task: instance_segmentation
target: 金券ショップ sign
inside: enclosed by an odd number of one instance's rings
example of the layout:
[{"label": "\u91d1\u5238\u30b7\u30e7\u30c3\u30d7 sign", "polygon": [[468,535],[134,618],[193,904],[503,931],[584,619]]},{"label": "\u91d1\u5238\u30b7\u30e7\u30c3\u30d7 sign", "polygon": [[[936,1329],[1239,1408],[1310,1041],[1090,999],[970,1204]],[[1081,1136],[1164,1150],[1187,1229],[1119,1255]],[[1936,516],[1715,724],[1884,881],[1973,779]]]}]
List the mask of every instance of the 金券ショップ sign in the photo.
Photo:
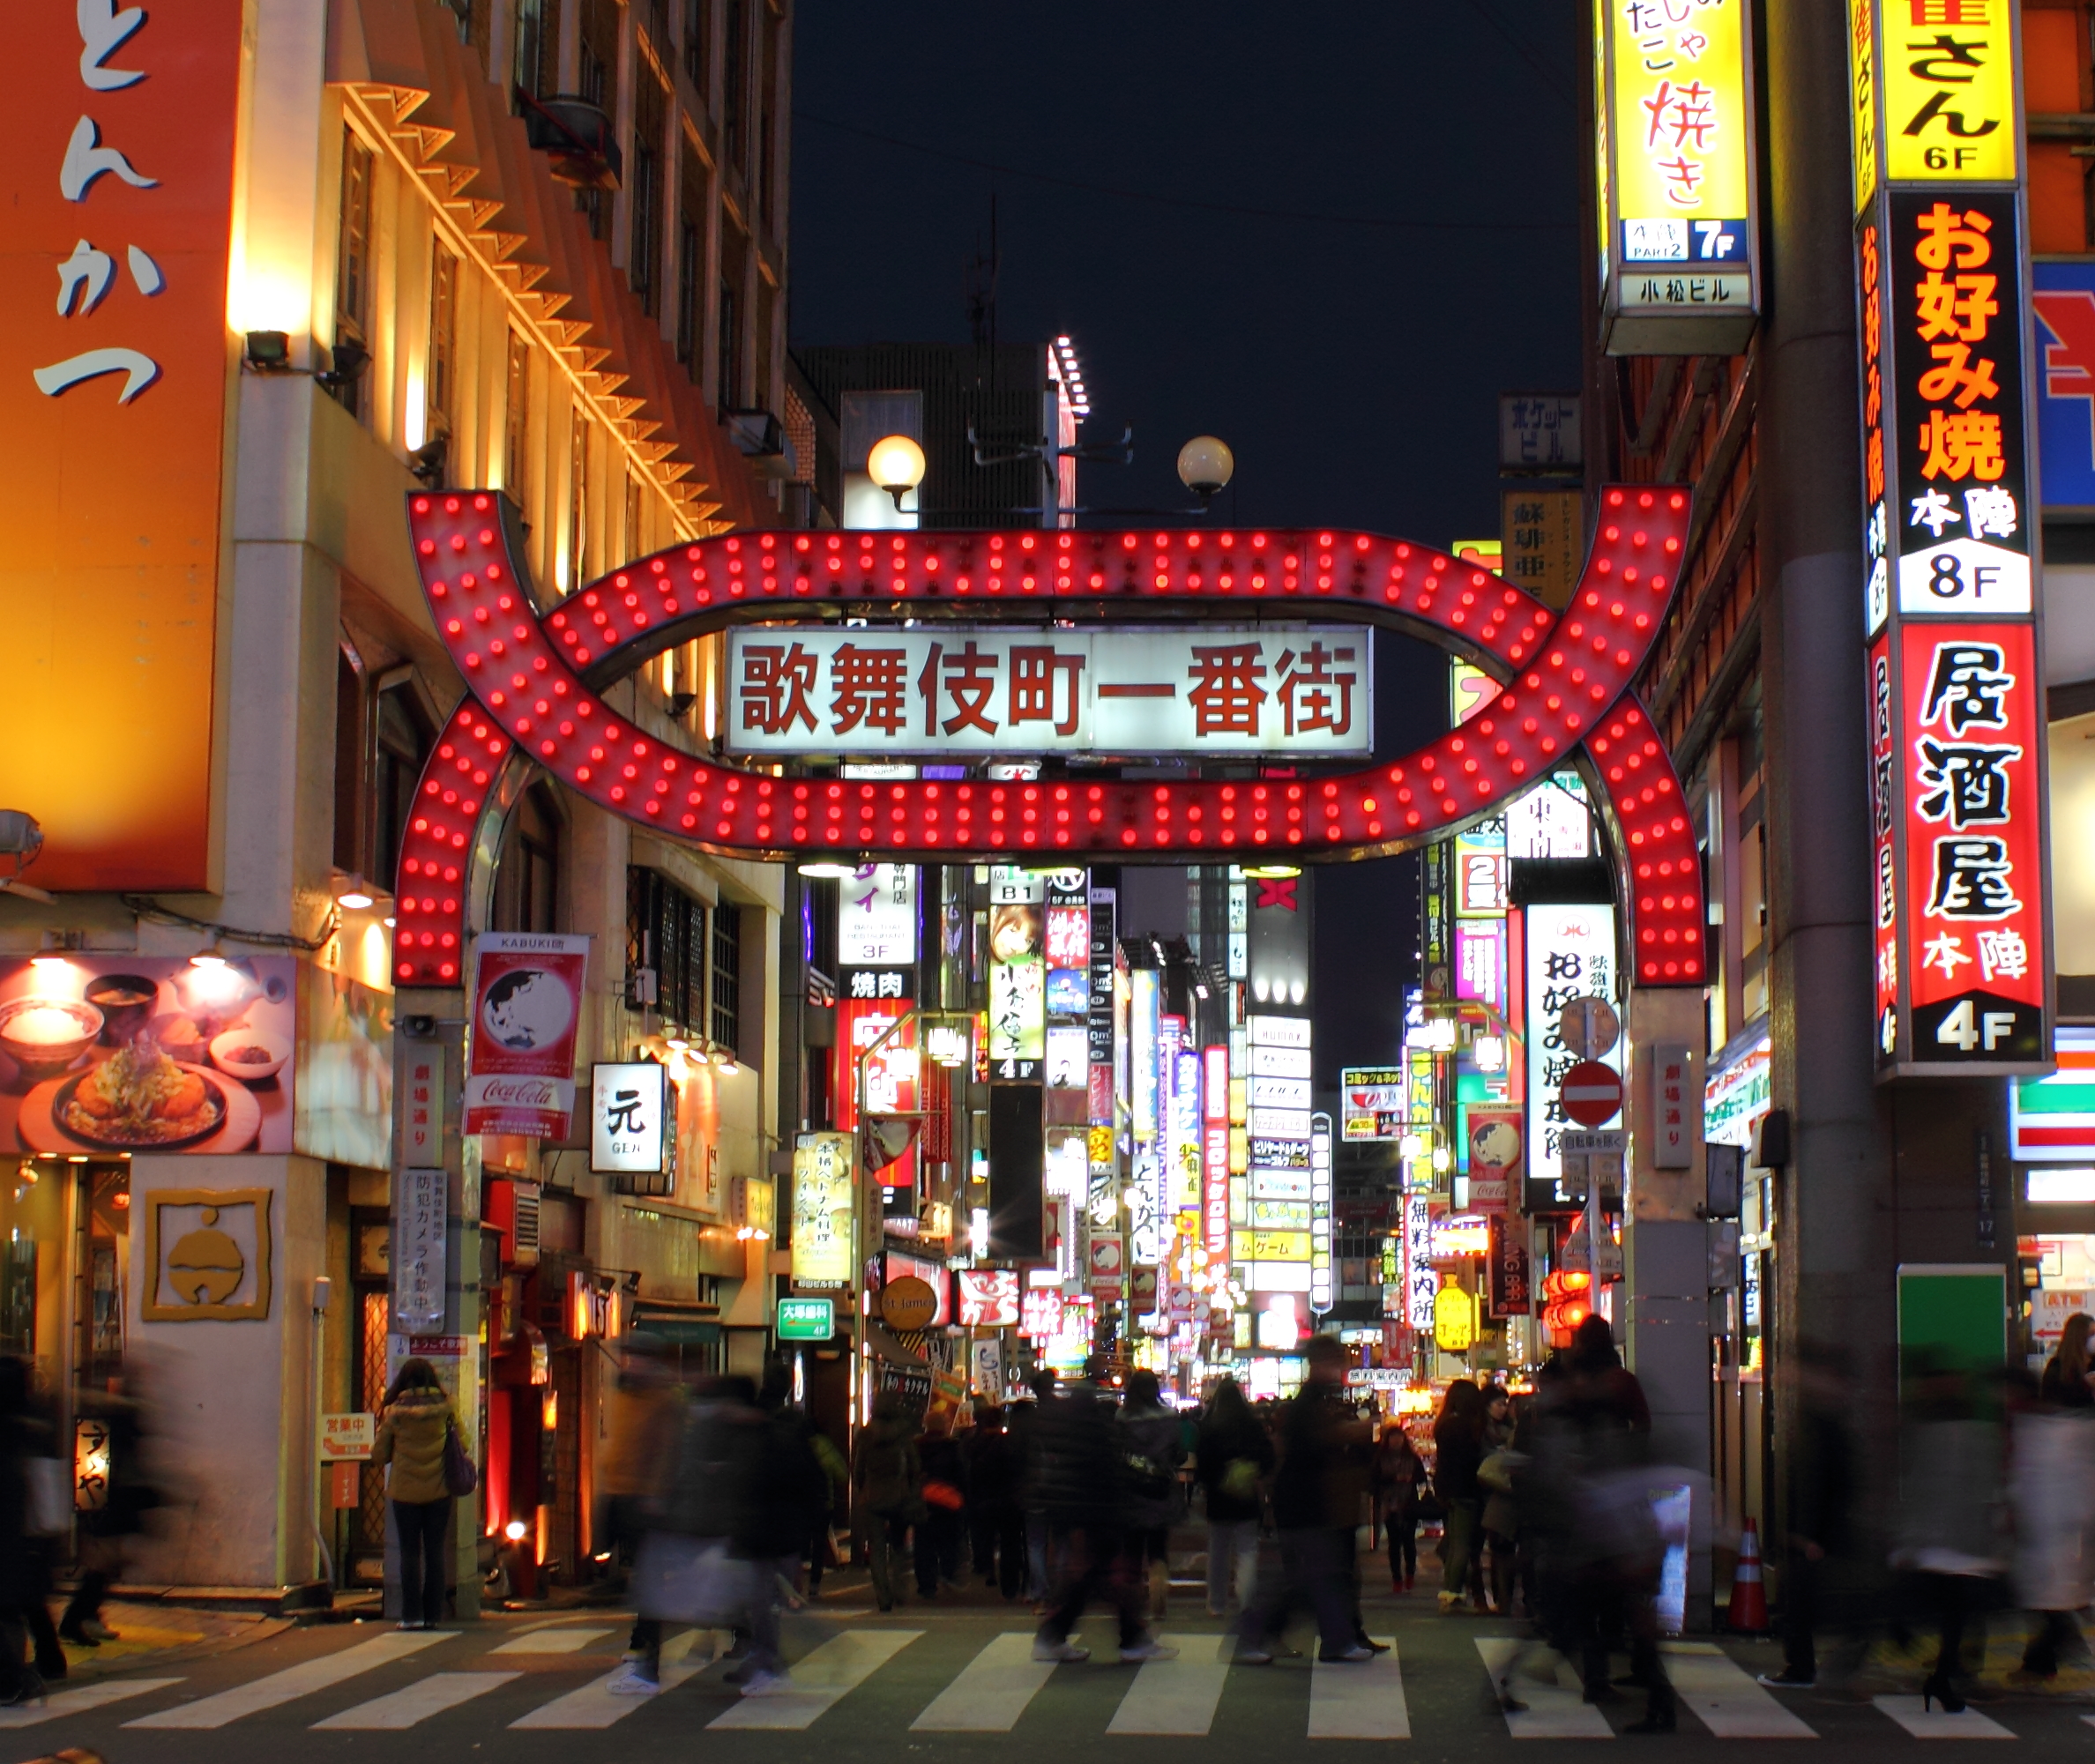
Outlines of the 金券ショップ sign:
[{"label": "\u91d1\u5238\u30b7\u30e7\u30c3\u30d7 sign", "polygon": [[564,1138],[570,1130],[574,1104],[574,1047],[590,940],[586,935],[488,933],[474,939],[475,981],[463,1132],[505,1133],[536,1138]]},{"label": "\u91d1\u5238\u30b7\u30e7\u30c3\u30d7 sign", "polygon": [[742,754],[1074,752],[1135,755],[1297,752],[1317,756],[1364,755],[1372,750],[1372,632],[1368,627],[1197,627],[1180,631],[1116,628],[1111,634],[989,627],[898,630],[742,629],[730,632],[728,750]]}]

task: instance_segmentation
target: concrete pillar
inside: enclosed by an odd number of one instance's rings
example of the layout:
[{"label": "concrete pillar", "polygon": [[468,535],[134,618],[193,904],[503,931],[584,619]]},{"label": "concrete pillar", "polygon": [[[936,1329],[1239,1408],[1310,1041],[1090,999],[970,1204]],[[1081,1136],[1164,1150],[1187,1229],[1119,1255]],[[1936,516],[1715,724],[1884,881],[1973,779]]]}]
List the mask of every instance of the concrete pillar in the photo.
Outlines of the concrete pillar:
[{"label": "concrete pillar", "polygon": [[1696,1134],[1689,1169],[1655,1169],[1652,1163],[1659,1119],[1654,1049],[1663,1043],[1683,1043],[1690,1051],[1689,1090],[1699,1097],[1703,1078],[1704,999],[1697,990],[1633,988],[1629,994],[1627,1069],[1632,1164],[1624,1231],[1624,1307],[1618,1336],[1652,1411],[1657,1461],[1690,1472],[1696,1480],[1695,1527],[1689,1563],[1685,1625],[1691,1633],[1707,1630],[1712,1619],[1708,1489],[1711,1464],[1707,1227],[1698,1210],[1706,1195],[1703,1148]]}]

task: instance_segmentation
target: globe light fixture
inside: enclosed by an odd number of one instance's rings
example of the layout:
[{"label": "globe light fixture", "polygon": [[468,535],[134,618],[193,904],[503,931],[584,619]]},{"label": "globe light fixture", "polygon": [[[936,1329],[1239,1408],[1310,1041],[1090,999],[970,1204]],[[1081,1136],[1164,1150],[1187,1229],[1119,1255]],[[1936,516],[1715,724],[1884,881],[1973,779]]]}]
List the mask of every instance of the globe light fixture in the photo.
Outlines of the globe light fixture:
[{"label": "globe light fixture", "polygon": [[869,451],[867,470],[875,483],[891,495],[899,512],[904,495],[921,485],[926,471],[925,455],[920,444],[911,437],[896,433],[876,442]]},{"label": "globe light fixture", "polygon": [[1181,481],[1205,503],[1227,485],[1234,474],[1234,457],[1227,444],[1211,435],[1199,435],[1187,442],[1178,454],[1176,465]]}]

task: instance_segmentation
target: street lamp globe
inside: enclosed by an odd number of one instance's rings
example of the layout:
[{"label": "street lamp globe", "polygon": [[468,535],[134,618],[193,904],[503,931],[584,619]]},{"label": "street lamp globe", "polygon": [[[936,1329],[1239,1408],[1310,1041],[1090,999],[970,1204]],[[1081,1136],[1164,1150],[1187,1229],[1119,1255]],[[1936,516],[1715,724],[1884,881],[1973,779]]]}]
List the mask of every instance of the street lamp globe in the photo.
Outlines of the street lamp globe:
[{"label": "street lamp globe", "polygon": [[1234,457],[1228,446],[1218,438],[1202,435],[1187,442],[1177,455],[1177,473],[1185,486],[1205,502],[1227,485],[1234,473]]},{"label": "street lamp globe", "polygon": [[877,486],[892,495],[898,510],[904,495],[920,486],[926,471],[925,455],[918,442],[906,435],[897,434],[887,435],[874,443],[868,454],[868,473]]}]

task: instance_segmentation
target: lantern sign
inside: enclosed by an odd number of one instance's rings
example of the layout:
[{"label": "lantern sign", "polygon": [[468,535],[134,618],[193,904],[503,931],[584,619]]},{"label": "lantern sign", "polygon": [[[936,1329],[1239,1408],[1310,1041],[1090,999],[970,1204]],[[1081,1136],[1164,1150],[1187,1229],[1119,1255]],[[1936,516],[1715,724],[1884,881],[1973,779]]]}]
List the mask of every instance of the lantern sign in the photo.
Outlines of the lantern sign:
[{"label": "lantern sign", "polygon": [[1614,355],[1739,353],[1751,333],[1758,307],[1750,34],[1745,0],[1699,0],[1699,4],[1654,4],[1654,0],[1601,0],[1597,7],[1599,207],[1605,227],[1601,254],[1604,347]]},{"label": "lantern sign", "polygon": [[1865,579],[1862,584],[1869,731],[1877,1076],[2023,1075],[2047,1068],[2052,1046],[2044,703],[2024,337],[2032,331],[2022,227],[2014,7],[2002,0],[1851,0],[1863,408]]}]

